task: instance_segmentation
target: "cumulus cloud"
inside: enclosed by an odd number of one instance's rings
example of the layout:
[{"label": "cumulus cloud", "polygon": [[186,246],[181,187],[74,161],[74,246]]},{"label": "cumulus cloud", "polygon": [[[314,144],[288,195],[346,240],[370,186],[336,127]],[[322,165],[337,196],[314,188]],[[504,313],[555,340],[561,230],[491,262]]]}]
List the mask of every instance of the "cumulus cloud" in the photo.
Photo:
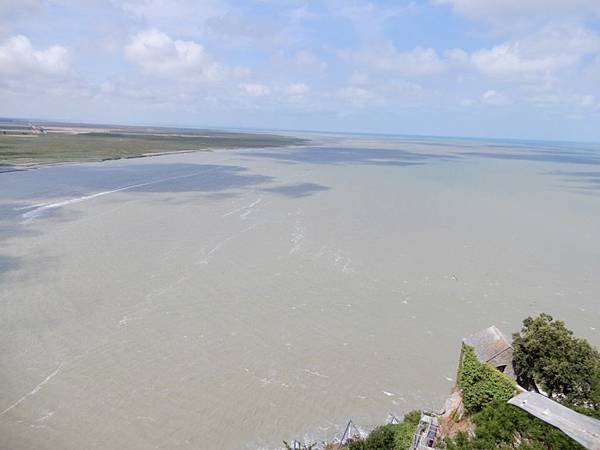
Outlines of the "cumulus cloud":
[{"label": "cumulus cloud", "polygon": [[400,76],[409,77],[416,77],[436,75],[442,72],[446,69],[446,65],[434,49],[430,48],[417,47],[410,51],[400,51],[393,44],[389,43],[377,48],[371,48],[354,51],[346,51],[341,53],[341,56],[366,70],[394,73]]},{"label": "cumulus cloud", "polygon": [[474,52],[471,57],[474,67],[484,74],[493,77],[508,79],[512,79],[522,77],[530,77],[547,74],[570,65],[575,61],[572,55],[557,55],[535,56],[527,57],[524,53],[521,45],[517,41],[516,43],[504,44],[496,46],[490,49],[485,49]]},{"label": "cumulus cloud", "polygon": [[128,61],[139,66],[145,74],[157,77],[193,81],[216,81],[224,77],[224,68],[210,59],[203,46],[193,41],[174,40],[166,34],[156,29],[149,29],[133,36],[125,48],[125,55]]},{"label": "cumulus cloud", "polygon": [[560,70],[577,65],[584,56],[600,51],[600,37],[594,33],[583,28],[562,26],[560,27],[547,27],[535,34],[520,40],[515,40],[503,43],[488,49],[483,49],[473,52],[470,56],[470,61],[477,70],[488,76],[503,79],[533,79],[553,74]]},{"label": "cumulus cloud", "polygon": [[58,78],[63,77],[69,73],[70,69],[70,60],[68,51],[64,46],[56,45],[43,49],[38,49],[34,48],[31,42],[26,36],[21,35],[17,35],[8,39],[0,45],[0,76],[4,78],[24,79],[37,78]]},{"label": "cumulus cloud", "polygon": [[[246,121],[247,115],[236,116],[236,108],[260,109],[265,120],[288,121],[285,111],[320,111],[298,121],[302,126],[322,120],[325,128],[329,115],[347,111],[366,115],[362,123],[380,125],[379,117],[390,117],[412,108],[435,113],[432,121],[455,123],[441,118],[456,112],[476,111],[493,116],[496,109],[520,113],[535,122],[540,118],[539,110],[586,115],[590,123],[600,117],[600,0],[437,0],[393,2],[366,0],[257,0],[249,3],[236,0],[0,0],[0,88],[36,114],[41,92],[60,95],[61,101],[54,104],[55,116],[72,113],[62,100],[69,95],[90,100],[80,102],[81,110],[119,104],[123,119],[128,104],[158,121],[165,121],[160,112],[172,113],[173,122],[190,115],[174,111],[193,110],[209,123],[235,124],[236,120]],[[436,24],[427,37],[412,33],[415,29],[429,27]],[[0,105],[10,114],[6,94]],[[453,20],[454,13],[474,21]]]}]

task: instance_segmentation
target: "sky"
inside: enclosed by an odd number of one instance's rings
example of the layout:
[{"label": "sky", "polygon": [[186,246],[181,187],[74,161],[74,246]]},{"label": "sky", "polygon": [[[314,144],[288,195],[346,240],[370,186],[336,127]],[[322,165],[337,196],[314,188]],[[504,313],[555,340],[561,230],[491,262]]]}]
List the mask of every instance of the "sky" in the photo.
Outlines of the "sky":
[{"label": "sky", "polygon": [[600,0],[234,0],[0,0],[0,116],[101,123],[330,131],[448,136],[552,139],[600,142]]}]

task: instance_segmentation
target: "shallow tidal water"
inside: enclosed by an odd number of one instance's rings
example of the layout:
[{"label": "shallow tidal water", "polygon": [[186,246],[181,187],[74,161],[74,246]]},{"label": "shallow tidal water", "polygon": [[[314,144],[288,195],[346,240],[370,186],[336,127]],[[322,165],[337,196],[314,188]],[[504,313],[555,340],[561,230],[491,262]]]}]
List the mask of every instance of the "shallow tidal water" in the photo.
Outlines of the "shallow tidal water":
[{"label": "shallow tidal water", "polygon": [[517,331],[524,317],[544,311],[564,320],[576,333],[600,347],[600,146],[583,144],[318,135],[310,147],[180,154],[141,159],[55,166],[0,174],[0,449],[140,449],[155,448],[232,449],[279,448],[282,440],[327,440],[342,432],[349,417],[364,430],[415,408],[438,410],[452,387],[461,338],[493,323],[507,334]]}]

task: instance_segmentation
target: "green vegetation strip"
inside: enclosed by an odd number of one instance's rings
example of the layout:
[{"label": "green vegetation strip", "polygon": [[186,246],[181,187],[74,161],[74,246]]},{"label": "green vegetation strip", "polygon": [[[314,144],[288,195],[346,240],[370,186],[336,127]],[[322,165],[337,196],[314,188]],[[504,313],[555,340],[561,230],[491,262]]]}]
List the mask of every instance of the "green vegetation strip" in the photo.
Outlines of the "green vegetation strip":
[{"label": "green vegetation strip", "polygon": [[10,136],[0,136],[0,166],[21,166],[67,162],[100,161],[104,160],[145,156],[145,154],[235,148],[255,148],[274,147],[305,144],[306,140],[290,137],[265,134],[210,132],[195,135],[107,132],[91,132],[78,134],[60,133],[49,133],[45,135]]}]

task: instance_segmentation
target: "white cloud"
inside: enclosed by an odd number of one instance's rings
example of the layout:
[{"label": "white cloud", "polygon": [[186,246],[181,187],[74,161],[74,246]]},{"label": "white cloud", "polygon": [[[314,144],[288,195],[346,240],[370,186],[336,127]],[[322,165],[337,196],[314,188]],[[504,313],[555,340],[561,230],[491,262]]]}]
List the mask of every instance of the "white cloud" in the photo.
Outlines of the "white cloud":
[{"label": "white cloud", "polygon": [[430,48],[417,47],[410,51],[400,51],[390,43],[380,47],[342,52],[341,56],[359,66],[364,70],[394,73],[400,76],[409,77],[431,76],[443,72],[446,68],[444,61],[440,58],[435,50]]},{"label": "white cloud", "polygon": [[462,49],[455,48],[445,52],[445,56],[448,62],[452,63],[456,65],[465,65],[469,63],[469,54]]},{"label": "white cloud", "polygon": [[57,45],[45,49],[39,50],[34,48],[31,42],[26,36],[21,35],[17,35],[10,38],[0,45],[0,77],[20,79],[41,78],[54,78],[66,76],[70,70],[70,63],[69,52],[65,47]]},{"label": "white cloud", "polygon": [[511,79],[522,77],[529,77],[549,74],[559,69],[573,64],[574,58],[568,55],[525,56],[522,47],[517,41],[516,43],[502,44],[489,49],[484,49],[474,52],[471,56],[471,60],[475,68],[485,75],[498,78]]},{"label": "white cloud", "polygon": [[221,79],[224,75],[224,68],[210,59],[206,53],[203,46],[193,41],[174,40],[166,34],[156,29],[149,29],[134,35],[125,49],[125,55],[128,61],[139,66],[144,73],[151,76],[191,81],[215,81]]},{"label": "white cloud", "polygon": [[506,42],[488,49],[483,49],[476,51],[470,55],[470,61],[477,70],[486,75],[491,77],[510,80],[515,79],[529,80],[554,74],[563,69],[576,66],[584,56],[600,51],[600,37],[591,31],[578,27],[557,26],[547,27],[538,32],[523,39]]},{"label": "white cloud", "polygon": [[498,92],[494,90],[488,90],[482,94],[481,99],[482,103],[495,106],[503,106],[511,104],[512,102],[505,94]]},{"label": "white cloud", "polygon": [[241,83],[237,86],[242,90],[242,92],[246,95],[254,97],[260,97],[264,96],[269,95],[271,91],[269,87],[263,84],[253,83]]},{"label": "white cloud", "polygon": [[310,92],[310,88],[307,84],[299,82],[301,83],[294,83],[283,86],[280,90],[282,95],[280,99],[290,105],[303,105],[305,106],[310,103],[311,97],[309,94]]}]

